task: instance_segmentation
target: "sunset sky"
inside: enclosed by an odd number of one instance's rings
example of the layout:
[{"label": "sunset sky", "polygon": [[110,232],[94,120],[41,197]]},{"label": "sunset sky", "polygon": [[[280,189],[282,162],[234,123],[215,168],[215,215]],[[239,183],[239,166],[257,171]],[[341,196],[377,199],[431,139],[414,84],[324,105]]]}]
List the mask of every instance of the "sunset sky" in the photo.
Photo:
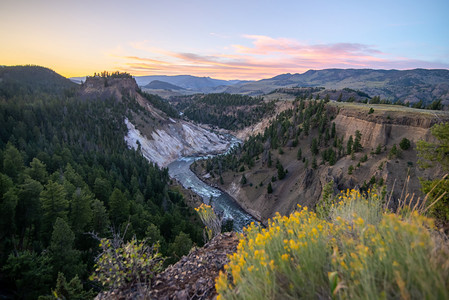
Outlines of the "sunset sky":
[{"label": "sunset sky", "polygon": [[258,79],[271,77],[283,73],[301,73],[310,69],[343,68],[408,69],[415,68],[449,68],[449,0],[407,1],[384,0],[370,1],[328,1],[322,0],[294,1],[196,0],[184,1],[172,0],[144,1],[132,0],[126,1],[4,0],[0,0],[0,65],[32,64],[46,66],[67,77],[88,75],[105,70],[112,71],[117,70],[126,71],[134,75],[175,75],[186,74],[224,79]]}]

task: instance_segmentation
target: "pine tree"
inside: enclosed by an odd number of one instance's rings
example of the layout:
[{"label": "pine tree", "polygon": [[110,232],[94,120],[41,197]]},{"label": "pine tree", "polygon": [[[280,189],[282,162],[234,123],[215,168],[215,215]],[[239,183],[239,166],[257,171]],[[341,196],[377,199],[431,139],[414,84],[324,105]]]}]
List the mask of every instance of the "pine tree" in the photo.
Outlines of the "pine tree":
[{"label": "pine tree", "polygon": [[270,181],[267,187],[267,193],[270,194],[274,191],[273,190],[272,186]]},{"label": "pine tree", "polygon": [[347,144],[347,148],[346,152],[347,154],[351,154],[353,149],[353,139],[352,135],[351,135],[348,140]]},{"label": "pine tree", "polygon": [[241,185],[245,185],[247,182],[246,176],[243,174],[241,180],[240,181]]},{"label": "pine tree", "polygon": [[64,220],[67,220],[67,216],[69,204],[68,200],[66,198],[66,194],[63,186],[57,183],[50,180],[45,186],[43,191],[41,192],[40,197],[43,213],[43,234],[48,237],[49,233],[53,227],[54,223],[58,217]]},{"label": "pine tree", "polygon": [[360,142],[361,142],[361,136],[362,136],[359,130],[356,130],[355,135],[354,143],[353,144],[353,148],[354,152],[360,152],[362,150],[362,146]]},{"label": "pine tree", "polygon": [[127,220],[129,215],[129,208],[130,210],[129,202],[125,197],[123,193],[117,188],[115,188],[111,195],[109,200],[110,212],[110,216],[113,223],[117,226],[121,224]]},{"label": "pine tree", "polygon": [[272,162],[271,151],[268,151],[268,158],[267,165],[268,167],[272,167]]},{"label": "pine tree", "polygon": [[10,177],[15,181],[18,179],[19,174],[23,168],[23,158],[21,154],[17,149],[12,143],[8,142],[7,146],[6,144],[6,149],[3,154],[3,167],[4,173]]},{"label": "pine tree", "polygon": [[53,264],[56,270],[64,273],[67,277],[71,278],[77,274],[81,274],[85,268],[80,263],[80,255],[79,251],[73,249],[74,245],[75,236],[73,232],[65,220],[59,217],[55,221],[51,237],[50,250],[52,258]]},{"label": "pine tree", "polygon": [[74,232],[78,234],[84,232],[87,228],[87,226],[91,223],[92,217],[92,210],[91,206],[93,198],[86,190],[82,190],[78,187],[72,197],[70,205],[69,221]]},{"label": "pine tree", "polygon": [[297,155],[297,159],[300,160],[302,159],[302,152],[301,148],[298,148]]},{"label": "pine tree", "polygon": [[336,136],[336,127],[334,121],[332,124],[331,134],[331,138],[335,138]]},{"label": "pine tree", "polygon": [[316,138],[313,138],[312,141],[311,146],[310,148],[313,155],[317,155],[319,153],[318,142]]},{"label": "pine tree", "polygon": [[45,184],[47,180],[48,176],[47,170],[46,169],[46,165],[37,158],[33,158],[33,159],[30,164],[30,168],[28,169],[27,170],[27,174],[33,179],[38,181],[42,184]]},{"label": "pine tree", "polygon": [[281,180],[285,178],[286,174],[286,173],[281,163],[278,160],[277,165],[278,179]]},{"label": "pine tree", "polygon": [[94,232],[98,233],[99,235],[103,235],[107,230],[110,224],[109,221],[109,216],[107,211],[105,207],[101,201],[97,199],[95,199],[92,203],[92,218],[90,227],[92,228]]}]

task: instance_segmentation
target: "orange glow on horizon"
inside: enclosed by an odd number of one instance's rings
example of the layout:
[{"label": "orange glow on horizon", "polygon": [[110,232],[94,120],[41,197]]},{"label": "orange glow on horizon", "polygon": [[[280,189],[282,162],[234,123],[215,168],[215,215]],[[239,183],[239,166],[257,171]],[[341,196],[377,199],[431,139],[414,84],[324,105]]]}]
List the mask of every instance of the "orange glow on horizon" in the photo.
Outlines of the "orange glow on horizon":
[{"label": "orange glow on horizon", "polygon": [[405,69],[416,61],[399,58],[393,59],[388,55],[369,45],[345,43],[314,45],[303,44],[293,39],[280,38],[276,39],[267,36],[249,35],[242,36],[251,41],[251,46],[237,45],[232,45],[221,53],[213,53],[201,54],[197,53],[175,52],[148,46],[143,42],[130,44],[131,48],[124,50],[121,46],[114,50],[92,53],[88,51],[79,51],[72,49],[68,52],[58,51],[58,48],[47,45],[40,47],[40,51],[32,51],[25,47],[20,48],[27,50],[17,51],[7,45],[0,50],[0,57],[4,58],[0,63],[4,65],[17,65],[30,64],[48,67],[65,77],[81,77],[104,71],[112,72],[116,71],[127,72],[135,76],[160,75],[188,75],[228,80],[258,80],[286,73],[303,73],[311,69],[317,70],[329,68],[364,68]]}]

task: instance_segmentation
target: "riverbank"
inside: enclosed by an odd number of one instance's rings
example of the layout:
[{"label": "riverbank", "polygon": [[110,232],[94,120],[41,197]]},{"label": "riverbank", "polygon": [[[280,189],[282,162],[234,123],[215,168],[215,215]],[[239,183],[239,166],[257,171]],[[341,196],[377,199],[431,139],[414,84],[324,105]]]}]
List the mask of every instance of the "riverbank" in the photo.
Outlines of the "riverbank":
[{"label": "riverbank", "polygon": [[268,226],[268,222],[263,222],[260,217],[256,216],[255,212],[252,212],[244,208],[229,192],[224,189],[208,178],[206,178],[197,172],[194,168],[192,163],[189,168],[197,177],[200,180],[206,184],[214,188],[219,190],[223,193],[227,194],[239,207],[249,215],[251,215],[257,222],[261,224],[265,227]]},{"label": "riverbank", "polygon": [[199,157],[185,157],[177,160],[168,165],[169,175],[180,182],[184,188],[191,190],[200,196],[207,205],[212,197],[213,200],[211,204],[218,213],[222,213],[225,218],[230,218],[234,220],[234,230],[241,232],[243,228],[250,224],[252,222],[259,222],[258,220],[244,210],[242,208],[229,194],[215,187],[209,185],[203,181],[190,169],[190,165]]}]

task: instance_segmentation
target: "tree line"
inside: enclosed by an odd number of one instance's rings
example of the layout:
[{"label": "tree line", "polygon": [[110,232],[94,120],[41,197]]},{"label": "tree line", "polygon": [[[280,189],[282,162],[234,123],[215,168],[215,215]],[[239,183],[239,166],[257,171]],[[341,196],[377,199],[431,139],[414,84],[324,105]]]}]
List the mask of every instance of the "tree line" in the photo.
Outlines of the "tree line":
[{"label": "tree line", "polygon": [[166,263],[174,262],[185,253],[186,245],[202,244],[202,226],[195,212],[186,206],[180,193],[169,187],[168,171],[148,162],[138,151],[128,148],[124,140],[127,130],[124,117],[132,118],[141,109],[134,99],[126,98],[85,101],[49,93],[41,94],[29,90],[26,94],[0,99],[0,254],[1,276],[5,286],[13,287],[11,292],[18,298],[35,299],[42,295],[50,295],[57,281],[65,280],[73,286],[79,287],[86,297],[93,295],[91,290],[99,291],[99,287],[87,279],[92,272],[95,258],[99,251],[98,242],[87,233],[94,232],[103,237],[110,237],[113,231],[122,233],[127,226],[126,240],[130,240],[134,236],[138,239],[147,238],[151,243],[159,241],[162,254],[168,257]]}]

